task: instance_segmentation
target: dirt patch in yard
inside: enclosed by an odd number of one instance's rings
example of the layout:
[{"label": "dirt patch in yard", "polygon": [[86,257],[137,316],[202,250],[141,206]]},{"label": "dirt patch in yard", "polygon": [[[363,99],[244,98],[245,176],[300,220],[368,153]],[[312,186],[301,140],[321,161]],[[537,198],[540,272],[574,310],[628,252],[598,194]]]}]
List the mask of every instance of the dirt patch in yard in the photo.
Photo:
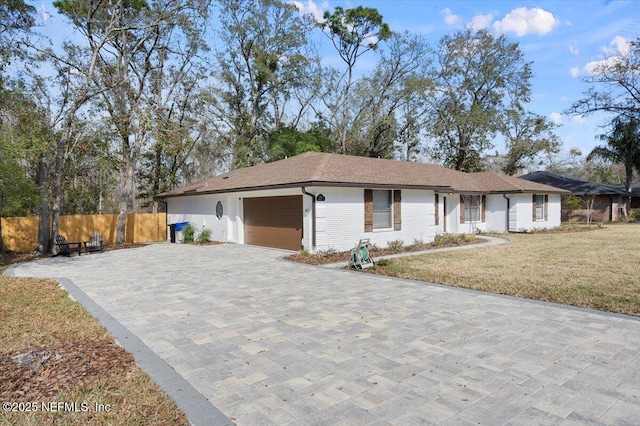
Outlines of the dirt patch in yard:
[{"label": "dirt patch in yard", "polygon": [[16,402],[27,402],[39,400],[43,400],[72,389],[79,385],[85,385],[97,378],[105,377],[110,374],[126,370],[134,364],[133,356],[115,343],[104,340],[92,339],[86,339],[56,345],[40,346],[24,351],[17,351],[10,353],[0,354],[0,400]]}]

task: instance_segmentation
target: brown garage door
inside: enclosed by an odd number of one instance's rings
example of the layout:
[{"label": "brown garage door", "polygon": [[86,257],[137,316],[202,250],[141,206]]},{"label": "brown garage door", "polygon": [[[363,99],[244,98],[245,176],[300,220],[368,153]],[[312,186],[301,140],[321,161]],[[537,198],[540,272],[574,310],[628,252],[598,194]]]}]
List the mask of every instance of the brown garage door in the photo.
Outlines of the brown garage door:
[{"label": "brown garage door", "polygon": [[245,244],[255,245],[294,250],[298,251],[301,247],[303,208],[302,195],[298,196],[288,196],[257,198],[247,198],[243,199],[244,219],[244,238]]}]

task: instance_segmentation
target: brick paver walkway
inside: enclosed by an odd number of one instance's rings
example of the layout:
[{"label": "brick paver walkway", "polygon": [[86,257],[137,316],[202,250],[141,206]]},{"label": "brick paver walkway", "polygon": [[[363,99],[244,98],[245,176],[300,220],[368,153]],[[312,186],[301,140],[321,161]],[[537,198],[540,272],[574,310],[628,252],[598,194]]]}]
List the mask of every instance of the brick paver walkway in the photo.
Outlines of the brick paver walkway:
[{"label": "brick paver walkway", "polygon": [[202,246],[159,244],[141,248],[80,257],[46,259],[23,264],[13,269],[16,276],[66,277],[162,358],[224,414],[239,425],[288,424],[401,425],[424,424],[637,424],[640,417],[640,322],[633,318],[360,273],[282,262],[283,251],[236,245]]}]

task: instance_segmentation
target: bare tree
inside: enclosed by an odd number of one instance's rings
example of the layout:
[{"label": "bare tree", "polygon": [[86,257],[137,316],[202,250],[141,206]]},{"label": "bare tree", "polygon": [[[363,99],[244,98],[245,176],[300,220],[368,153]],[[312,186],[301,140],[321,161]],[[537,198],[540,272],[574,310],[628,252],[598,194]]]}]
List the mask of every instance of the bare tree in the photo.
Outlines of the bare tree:
[{"label": "bare tree", "polygon": [[[163,95],[153,83],[166,84],[165,68],[176,65],[171,61],[177,56],[177,37],[194,37],[192,49],[199,45],[197,23],[206,18],[209,2],[205,0],[155,2],[149,3],[138,1],[108,1],[77,0],[56,3],[61,12],[67,16],[75,29],[89,45],[92,66],[81,74],[85,90],[77,93],[92,93],[91,99],[99,94],[100,102],[108,113],[120,139],[121,167],[117,243],[124,243],[126,216],[132,206],[135,193],[135,174],[138,158],[145,143],[149,141],[153,114],[166,110]],[[84,52],[81,45],[68,46],[68,50]],[[93,11],[89,16],[85,16],[86,10]],[[76,113],[78,108],[71,108],[70,112]],[[84,95],[82,105],[89,99]],[[179,80],[174,78],[176,86]]]},{"label": "bare tree", "polygon": [[567,113],[587,115],[600,111],[612,113],[621,116],[640,118],[640,37],[629,43],[627,51],[609,52],[608,57],[597,63],[588,76],[583,79],[584,82],[591,85],[582,98],[574,103]]},{"label": "bare tree", "polygon": [[[62,177],[66,151],[71,140],[77,114],[90,100],[109,88],[103,87],[95,87],[93,83],[99,62],[101,53],[107,44],[122,32],[130,29],[123,25],[123,13],[127,3],[123,0],[89,0],[85,1],[67,1],[54,3],[62,13],[68,17],[75,28],[84,27],[89,30],[85,33],[86,44],[82,46],[75,46],[69,43],[64,43],[62,52],[57,52],[52,48],[41,48],[32,45],[32,49],[51,60],[57,72],[57,83],[60,90],[59,111],[50,123],[59,128],[59,135],[55,146],[52,197],[53,201],[52,211],[53,241],[58,234],[62,195]],[[52,251],[55,245],[51,244],[47,251]]]}]

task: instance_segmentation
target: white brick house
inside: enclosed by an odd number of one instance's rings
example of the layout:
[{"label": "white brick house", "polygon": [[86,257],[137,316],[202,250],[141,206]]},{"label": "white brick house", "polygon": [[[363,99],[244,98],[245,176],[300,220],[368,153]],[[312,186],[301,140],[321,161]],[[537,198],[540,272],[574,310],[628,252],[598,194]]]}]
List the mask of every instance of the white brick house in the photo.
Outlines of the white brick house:
[{"label": "white brick house", "polygon": [[213,240],[243,244],[251,244],[296,250],[303,248],[312,251],[321,251],[329,249],[346,250],[355,246],[359,239],[366,238],[380,246],[386,246],[389,241],[400,240],[409,245],[417,239],[428,243],[441,233],[472,233],[480,231],[508,232],[560,226],[560,196],[567,191],[491,172],[463,173],[435,165],[310,152],[276,162],[235,170],[201,182],[166,192],[157,197],[167,201],[167,223],[189,222],[199,229],[211,228]]}]

